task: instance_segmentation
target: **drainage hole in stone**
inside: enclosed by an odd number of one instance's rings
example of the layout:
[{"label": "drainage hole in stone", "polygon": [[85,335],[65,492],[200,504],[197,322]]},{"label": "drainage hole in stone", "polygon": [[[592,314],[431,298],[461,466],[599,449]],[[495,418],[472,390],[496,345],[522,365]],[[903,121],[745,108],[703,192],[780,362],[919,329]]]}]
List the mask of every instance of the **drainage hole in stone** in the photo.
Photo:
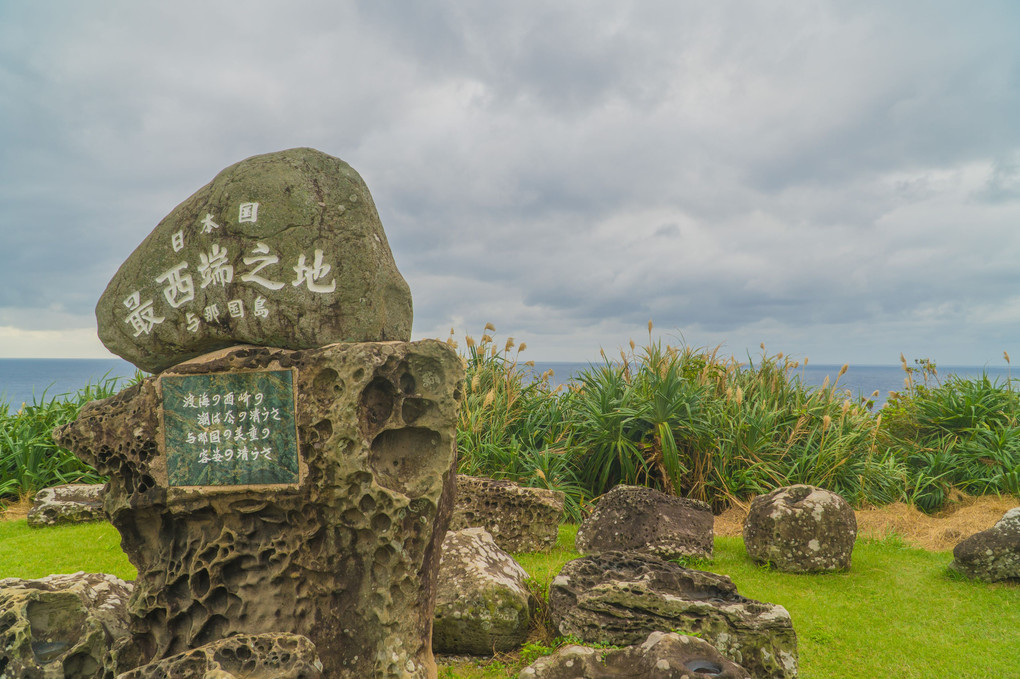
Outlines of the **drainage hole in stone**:
[{"label": "drainage hole in stone", "polygon": [[684,667],[688,670],[695,673],[707,676],[715,676],[722,673],[722,666],[711,661],[696,659],[684,662]]}]

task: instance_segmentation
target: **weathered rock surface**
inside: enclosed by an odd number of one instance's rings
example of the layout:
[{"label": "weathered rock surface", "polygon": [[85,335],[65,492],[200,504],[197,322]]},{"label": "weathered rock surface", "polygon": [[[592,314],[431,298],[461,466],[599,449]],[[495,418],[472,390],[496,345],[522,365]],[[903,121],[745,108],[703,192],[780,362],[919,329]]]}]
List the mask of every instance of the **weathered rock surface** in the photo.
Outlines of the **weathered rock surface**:
[{"label": "weathered rock surface", "polygon": [[521,566],[495,544],[491,536],[481,527],[447,532],[443,545],[433,629],[433,650],[438,653],[483,655],[509,651],[521,646],[527,637],[530,621],[531,595],[525,584],[528,574]]},{"label": "weathered rock surface", "polygon": [[781,606],[756,601],[740,596],[729,577],[685,568],[650,555],[621,552],[607,552],[569,561],[550,584],[549,599],[550,617],[557,632],[564,636],[573,635],[585,642],[623,646],[641,643],[654,631],[675,631],[700,636],[727,658],[743,667],[756,679],[794,679],[797,675],[797,641],[789,613]]},{"label": "weathered rock surface", "polygon": [[713,534],[714,518],[709,505],[696,500],[671,496],[647,487],[618,485],[605,494],[598,502],[593,513],[583,522],[577,533],[576,547],[583,554],[592,554],[610,551],[633,551],[651,554],[667,560],[690,556],[711,559],[713,551]]},{"label": "weathered rock surface", "polygon": [[322,667],[313,644],[301,635],[268,633],[259,635],[240,635],[221,640],[144,666],[119,675],[116,679],[319,679],[322,675]]},{"label": "weathered rock surface", "polygon": [[130,641],[127,607],[132,585],[108,574],[79,572],[74,574],[54,575],[34,580],[12,578],[0,580],[0,678],[33,678],[90,679],[114,675],[119,664],[111,649]]},{"label": "weathered rock surface", "polygon": [[558,528],[564,508],[564,493],[545,489],[523,487],[510,481],[458,475],[456,502],[449,530],[459,530],[472,527],[480,527],[489,532],[498,546],[506,552],[514,553],[547,550],[555,546],[558,536]]},{"label": "weathered rock surface", "polygon": [[653,632],[643,643],[621,649],[609,650],[573,645],[558,649],[554,654],[537,660],[518,674],[519,679],[615,679],[623,677],[630,679],[696,679],[700,677],[719,677],[725,679],[748,679],[752,676],[741,667],[724,657],[710,644],[699,638],[673,633]]},{"label": "weathered rock surface", "polygon": [[372,198],[359,173],[341,160],[312,149],[300,148],[252,157],[228,167],[167,215],[119,268],[96,307],[99,335],[106,347],[143,370],[154,373],[182,361],[231,345],[248,344],[296,349],[317,347],[336,342],[409,340],[413,309],[409,289],[396,267]]},{"label": "weathered rock surface", "polygon": [[777,489],[767,494],[754,498],[743,528],[743,535],[747,552],[753,560],[784,572],[816,572],[848,570],[851,565],[851,557],[857,533],[856,517],[850,505],[840,496],[830,491],[807,485],[795,485]]},{"label": "weathered rock surface", "polygon": [[28,526],[38,527],[88,522],[107,519],[103,506],[103,492],[106,484],[65,484],[39,490],[33,498],[33,505],[27,516]]},{"label": "weathered rock surface", "polygon": [[[430,638],[440,545],[453,503],[456,413],[462,393],[463,365],[454,352],[442,342],[340,344],[300,351],[244,346],[223,350],[183,364],[82,409],[78,420],[55,431],[56,440],[111,477],[104,505],[138,574],[130,607],[132,635],[145,663],[166,658],[238,633],[284,632],[306,636],[316,645],[327,677],[435,677]],[[299,463],[297,483],[270,485],[168,485],[168,456],[164,453],[162,395],[178,376],[237,374],[271,370],[293,370]],[[199,434],[225,436],[227,431],[206,424]],[[226,404],[227,396],[217,393],[205,398]]]},{"label": "weathered rock surface", "polygon": [[1020,580],[1020,507],[1008,510],[993,527],[970,536],[959,543],[954,549],[954,560],[949,566],[970,578],[989,582],[1008,580]]}]

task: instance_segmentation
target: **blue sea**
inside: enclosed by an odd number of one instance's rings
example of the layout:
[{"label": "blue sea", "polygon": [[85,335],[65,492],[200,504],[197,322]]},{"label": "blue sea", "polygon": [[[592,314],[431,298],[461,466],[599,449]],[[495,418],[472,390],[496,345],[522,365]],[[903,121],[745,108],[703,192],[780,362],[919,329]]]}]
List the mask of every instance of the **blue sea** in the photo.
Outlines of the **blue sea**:
[{"label": "blue sea", "polygon": [[[90,382],[94,383],[106,378],[120,378],[122,387],[136,373],[135,367],[122,359],[0,359],[0,404],[6,403],[13,413],[24,403],[32,404],[77,391]],[[899,365],[859,366],[851,365],[845,375],[840,378],[839,387],[848,389],[852,396],[868,396],[877,389],[876,408],[884,404],[890,391],[897,391],[903,388],[904,373]],[[533,370],[538,374],[550,369],[555,372],[550,382],[553,387],[566,383],[590,365],[582,363],[537,362]],[[1007,367],[953,366],[939,368],[939,375],[942,380],[950,373],[969,378],[985,374],[1004,383],[1010,375]],[[810,365],[797,371],[803,383],[813,386],[821,386],[828,375],[830,382],[835,380],[841,365]]]},{"label": "blue sea", "polygon": [[[877,390],[879,394],[874,400],[877,409],[887,402],[890,391],[903,391],[905,374],[901,366],[897,365],[850,365],[846,373],[839,379],[837,388],[848,390],[852,399],[861,396],[869,397]],[[938,366],[938,380],[944,380],[951,374],[964,378],[976,378],[984,375],[1003,384],[1011,377],[1008,367],[956,366]],[[537,376],[550,369],[555,372],[549,384],[553,387],[567,383],[575,376],[590,366],[586,363],[548,363],[536,362],[533,370]],[[806,367],[798,368],[795,373],[804,385],[820,387],[828,376],[830,384],[834,382],[842,365],[816,365],[810,364]],[[920,380],[919,375],[915,375],[915,382]]]},{"label": "blue sea", "polygon": [[47,402],[53,398],[76,392],[90,383],[94,384],[108,378],[119,378],[118,384],[123,387],[135,375],[136,367],[121,359],[8,359],[0,359],[0,407],[6,404],[10,412],[16,412],[22,405]]}]

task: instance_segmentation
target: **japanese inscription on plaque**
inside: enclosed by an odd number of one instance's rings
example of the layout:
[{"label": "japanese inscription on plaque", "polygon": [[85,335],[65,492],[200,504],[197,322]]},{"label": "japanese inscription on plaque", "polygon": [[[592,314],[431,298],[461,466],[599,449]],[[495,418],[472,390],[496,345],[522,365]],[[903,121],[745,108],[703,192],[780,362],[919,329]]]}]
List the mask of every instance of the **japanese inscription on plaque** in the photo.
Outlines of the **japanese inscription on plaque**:
[{"label": "japanese inscription on plaque", "polygon": [[294,399],[294,378],[292,370],[161,376],[164,442],[169,486],[209,486],[295,484],[299,482],[299,464]]}]

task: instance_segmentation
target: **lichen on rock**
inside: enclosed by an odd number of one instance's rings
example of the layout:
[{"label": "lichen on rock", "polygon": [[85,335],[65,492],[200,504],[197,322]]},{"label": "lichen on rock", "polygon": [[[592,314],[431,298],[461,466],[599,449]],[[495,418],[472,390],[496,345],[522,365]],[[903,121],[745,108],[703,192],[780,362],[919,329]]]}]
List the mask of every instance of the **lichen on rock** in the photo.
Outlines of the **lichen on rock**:
[{"label": "lichen on rock", "polygon": [[797,675],[797,640],[790,615],[782,606],[752,600],[740,595],[729,577],[686,568],[654,556],[627,552],[607,552],[569,561],[549,585],[550,617],[557,632],[564,636],[573,635],[585,642],[621,646],[641,643],[654,631],[676,631],[702,637],[727,658],[738,664],[758,679],[795,679]]},{"label": "lichen on rock", "polygon": [[525,487],[509,481],[463,475],[458,475],[456,501],[449,530],[460,530],[473,527],[484,528],[500,548],[510,553],[550,550],[556,544],[559,526],[564,508],[565,496],[563,492],[540,488]]},{"label": "lichen on rock", "polygon": [[344,161],[313,149],[297,148],[248,158],[225,169],[165,217],[119,268],[98,302],[96,313],[100,338],[109,350],[145,371],[154,373],[180,362],[230,345],[247,344],[294,349],[313,348],[336,342],[410,340],[412,305],[409,288],[397,269],[371,195],[360,175]]},{"label": "lichen on rock", "polygon": [[118,650],[125,650],[130,658],[130,637],[127,607],[132,585],[109,574],[79,572],[72,574],[61,574],[33,580],[13,578],[0,580],[0,677],[61,677],[65,679],[89,679],[114,676],[119,666]]},{"label": "lichen on rock", "polygon": [[433,630],[433,649],[439,653],[484,655],[513,650],[525,642],[529,630],[530,610],[535,602],[525,583],[528,574],[511,556],[502,551],[483,528],[471,528],[448,532],[444,541]]}]

